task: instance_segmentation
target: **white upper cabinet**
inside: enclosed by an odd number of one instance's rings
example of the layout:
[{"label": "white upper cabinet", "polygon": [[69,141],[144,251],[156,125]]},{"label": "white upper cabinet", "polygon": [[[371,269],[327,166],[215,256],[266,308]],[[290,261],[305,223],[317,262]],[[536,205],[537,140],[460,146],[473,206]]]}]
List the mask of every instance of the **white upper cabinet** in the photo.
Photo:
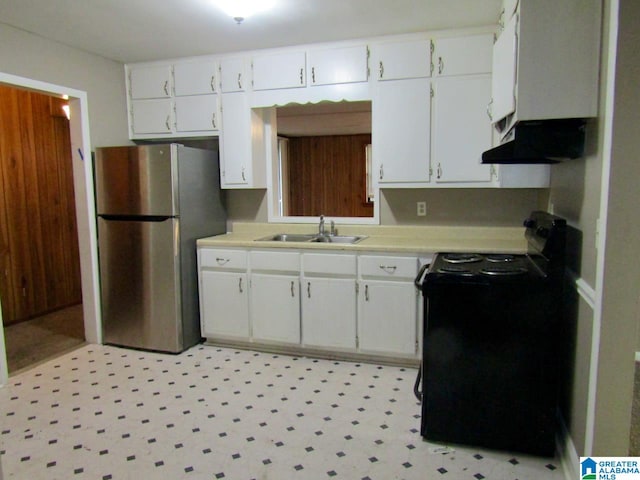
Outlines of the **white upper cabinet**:
[{"label": "white upper cabinet", "polygon": [[171,133],[172,129],[172,105],[170,99],[147,99],[143,100],[132,100],[130,118],[132,132],[134,135],[165,134]]},{"label": "white upper cabinet", "polygon": [[311,50],[308,53],[308,72],[310,86],[347,83],[364,82],[368,81],[368,47],[365,45],[342,47]]},{"label": "white upper cabinet", "polygon": [[491,76],[487,74],[439,78],[433,85],[434,91],[432,102],[433,125],[432,136],[432,165],[435,169],[435,178],[437,183],[458,182],[491,182],[491,167],[480,163],[481,153],[491,147],[492,135],[491,125],[486,109],[490,97],[491,85]]},{"label": "white upper cabinet", "polygon": [[197,62],[179,63],[174,65],[174,90],[175,96],[200,95],[216,93],[218,89],[217,85],[218,67],[217,62],[210,60],[205,60]]},{"label": "white upper cabinet", "polygon": [[492,93],[490,111],[493,120],[500,120],[511,114],[515,111],[516,99],[515,100],[516,72],[517,44],[516,30],[518,21],[517,16],[513,16],[506,24],[502,33],[493,46],[493,70]]},{"label": "white upper cabinet", "polygon": [[498,131],[505,135],[517,121],[574,118],[589,118],[597,115],[599,68],[600,21],[602,2],[597,0],[518,0],[515,14],[506,24],[494,47],[494,57],[492,117]]},{"label": "white upper cabinet", "polygon": [[446,76],[455,76],[471,74],[487,73],[491,73],[492,69],[492,55],[493,35],[489,34],[482,34],[459,37],[439,38],[433,40],[433,50],[431,58],[433,66],[433,77]]},{"label": "white upper cabinet", "polygon": [[137,66],[129,69],[130,94],[132,99],[169,98],[172,94],[172,69],[171,65],[154,65],[152,66]]},{"label": "white upper cabinet", "polygon": [[176,97],[174,101],[175,115],[176,131],[181,132],[206,131],[217,131],[220,127],[220,114],[218,96],[213,93],[208,95],[196,95]]},{"label": "white upper cabinet", "polygon": [[371,67],[373,75],[379,81],[429,77],[431,74],[431,57],[430,44],[428,40],[421,40],[383,43],[372,46],[373,60]]},{"label": "white upper cabinet", "polygon": [[247,58],[243,57],[236,57],[234,58],[223,58],[220,62],[221,89],[222,93],[246,91],[250,86],[249,67],[249,62]]},{"label": "white upper cabinet", "polygon": [[388,187],[412,186],[417,183],[428,183],[430,179],[430,125],[431,121],[430,106],[430,82],[428,78],[419,78],[415,79],[391,80],[377,83],[372,109],[372,144],[374,171],[373,172],[379,184]]},{"label": "white upper cabinet", "polygon": [[304,51],[273,54],[255,55],[252,60],[253,80],[253,90],[264,90],[290,88],[298,88],[306,86],[306,55]]}]

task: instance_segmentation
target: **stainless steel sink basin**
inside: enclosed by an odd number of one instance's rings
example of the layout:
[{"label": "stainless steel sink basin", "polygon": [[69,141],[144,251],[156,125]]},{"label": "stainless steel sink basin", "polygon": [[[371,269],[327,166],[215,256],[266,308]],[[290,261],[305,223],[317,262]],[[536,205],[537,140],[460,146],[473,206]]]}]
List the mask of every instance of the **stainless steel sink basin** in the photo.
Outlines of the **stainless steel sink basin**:
[{"label": "stainless steel sink basin", "polygon": [[342,243],[353,244],[358,242],[367,237],[363,236],[338,235],[319,235],[311,241],[313,242],[324,243]]},{"label": "stainless steel sink basin", "polygon": [[304,243],[308,242],[321,243],[340,243],[353,244],[363,240],[366,236],[333,235],[305,234],[299,234],[280,233],[276,234],[270,235],[257,239],[256,241],[294,242],[300,242]]},{"label": "stainless steel sink basin", "polygon": [[261,238],[257,239],[257,241],[266,241],[289,242],[309,242],[314,240],[318,236],[313,234],[296,234],[278,233],[280,234],[271,235]]}]

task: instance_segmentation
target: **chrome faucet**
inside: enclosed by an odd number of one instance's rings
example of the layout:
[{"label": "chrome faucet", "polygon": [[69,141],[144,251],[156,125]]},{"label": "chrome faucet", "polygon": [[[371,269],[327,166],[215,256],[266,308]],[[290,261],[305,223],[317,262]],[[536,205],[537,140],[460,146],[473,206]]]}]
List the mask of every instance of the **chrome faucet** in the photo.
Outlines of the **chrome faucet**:
[{"label": "chrome faucet", "polygon": [[325,235],[325,234],[324,215],[320,215],[319,228],[319,235]]}]

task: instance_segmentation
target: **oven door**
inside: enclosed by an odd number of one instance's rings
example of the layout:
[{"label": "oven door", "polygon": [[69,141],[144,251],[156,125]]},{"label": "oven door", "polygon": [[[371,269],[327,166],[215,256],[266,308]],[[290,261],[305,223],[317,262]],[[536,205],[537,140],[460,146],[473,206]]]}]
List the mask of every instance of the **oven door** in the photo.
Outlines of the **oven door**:
[{"label": "oven door", "polygon": [[487,283],[483,284],[437,282],[427,277],[423,282],[424,309],[422,375],[423,379],[421,434],[427,440],[458,443],[547,455],[553,454],[555,447],[555,417],[557,374],[557,334],[552,326],[559,320],[549,290],[538,282]]}]

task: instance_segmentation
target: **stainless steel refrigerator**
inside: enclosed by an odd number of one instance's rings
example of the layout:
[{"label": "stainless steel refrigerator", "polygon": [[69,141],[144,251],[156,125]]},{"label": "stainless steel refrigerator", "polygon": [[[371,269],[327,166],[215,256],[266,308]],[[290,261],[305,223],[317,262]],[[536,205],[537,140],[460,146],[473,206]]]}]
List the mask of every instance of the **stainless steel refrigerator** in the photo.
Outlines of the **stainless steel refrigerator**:
[{"label": "stainless steel refrigerator", "polygon": [[109,344],[175,353],[183,351],[201,340],[199,318],[197,282],[196,239],[226,232],[226,214],[220,186],[218,156],[216,151],[191,148],[176,144],[123,147],[108,147],[95,149],[95,172],[103,341]]}]

